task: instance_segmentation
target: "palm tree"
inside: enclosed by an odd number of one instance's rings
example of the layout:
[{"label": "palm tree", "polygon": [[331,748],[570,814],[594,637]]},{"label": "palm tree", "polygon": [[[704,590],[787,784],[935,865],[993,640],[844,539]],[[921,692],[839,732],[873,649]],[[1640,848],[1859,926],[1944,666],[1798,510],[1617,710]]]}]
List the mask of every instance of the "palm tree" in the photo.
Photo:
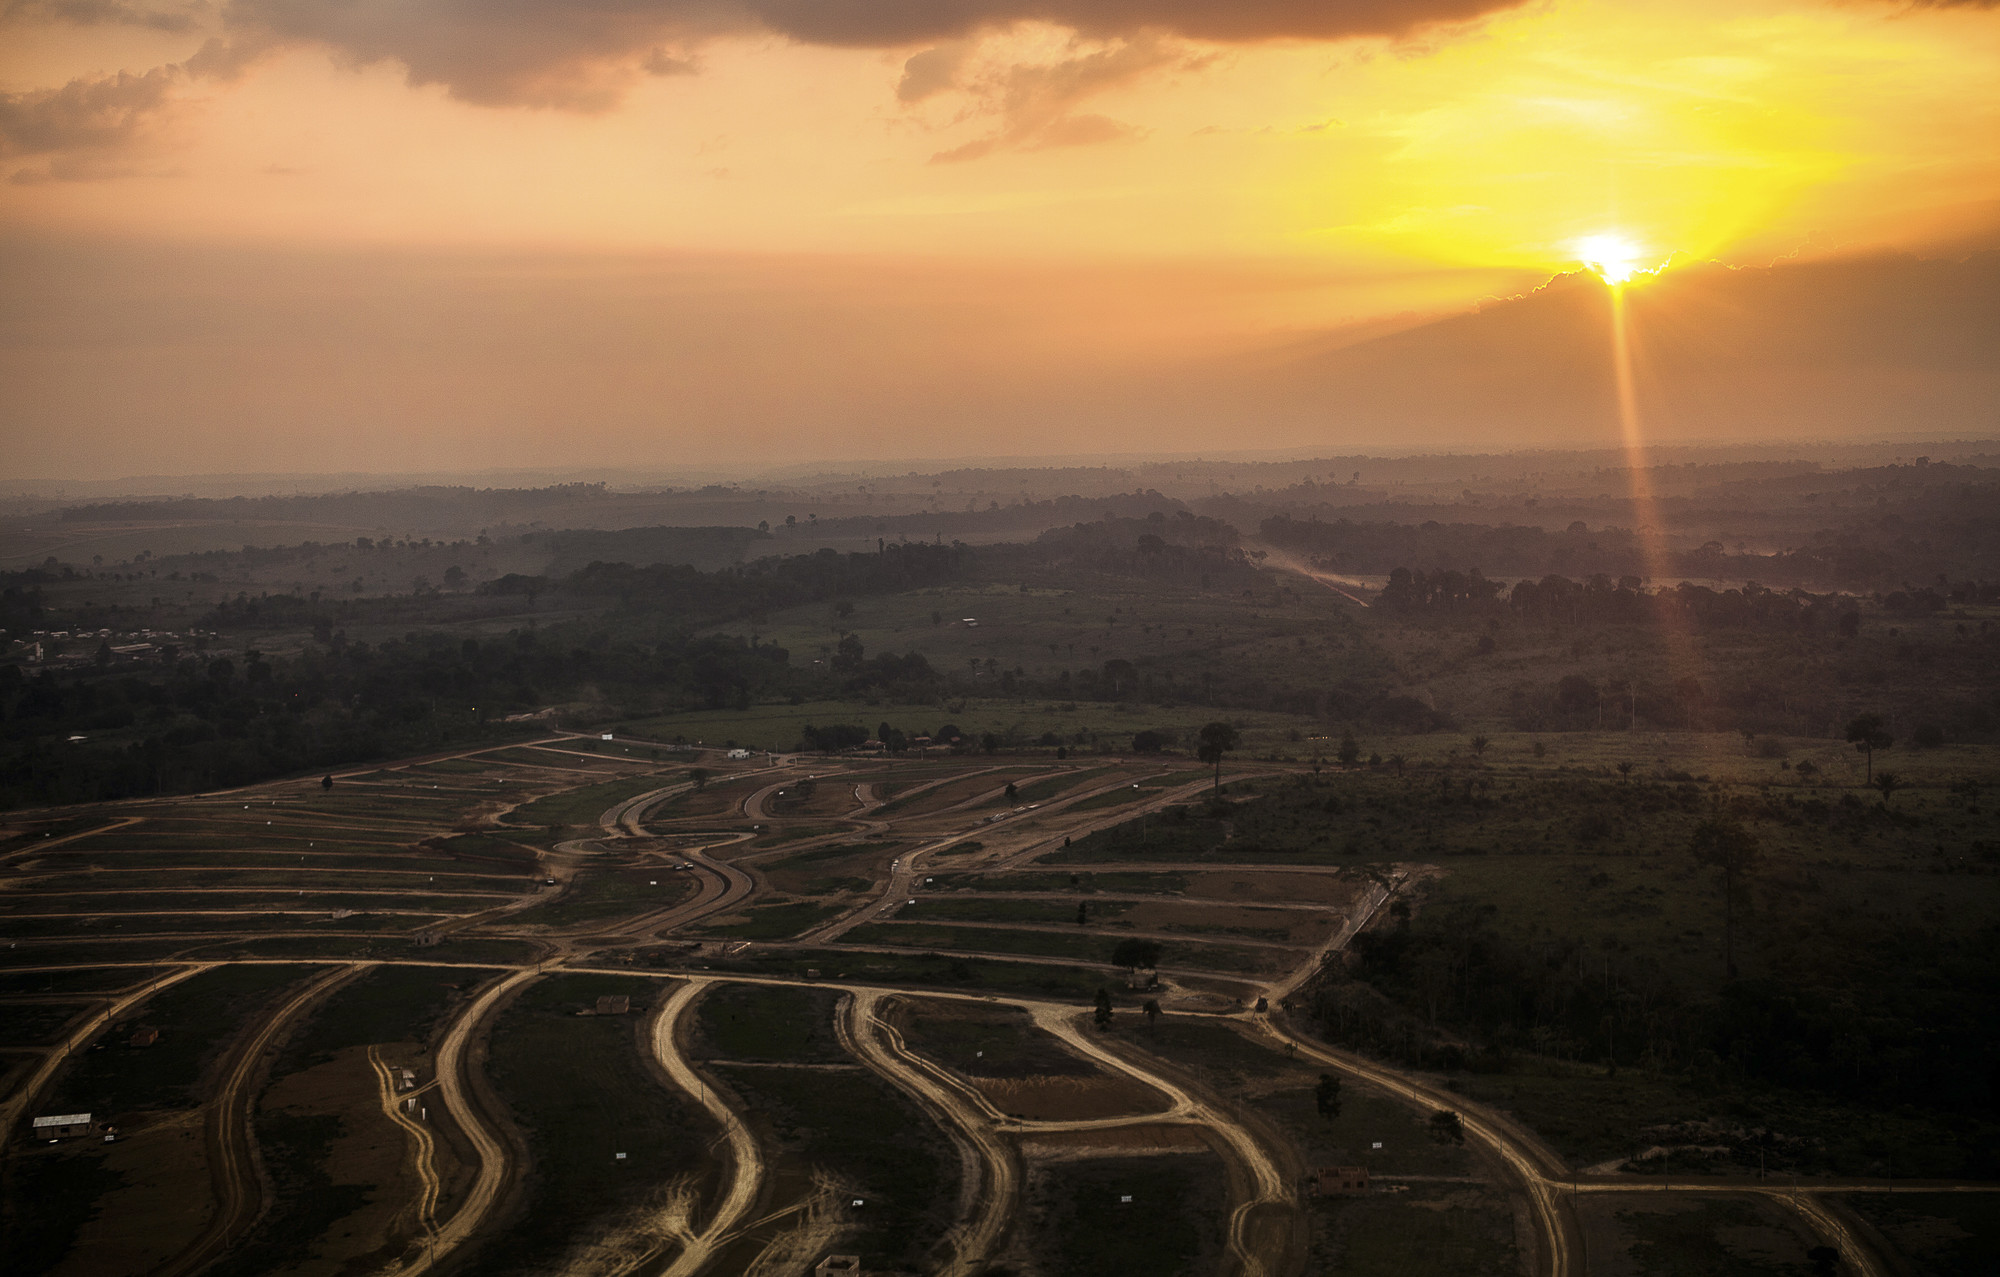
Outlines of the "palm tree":
[{"label": "palm tree", "polygon": [[1722,873],[1725,891],[1725,970],[1728,977],[1733,980],[1738,974],[1734,958],[1734,938],[1733,921],[1738,879],[1748,874],[1758,858],[1759,848],[1756,839],[1741,825],[1724,817],[1716,816],[1703,821],[1694,829],[1688,849],[1697,864],[1719,869]]},{"label": "palm tree", "polygon": [[1217,721],[1209,723],[1200,729],[1197,755],[1201,762],[1213,764],[1215,771],[1215,789],[1219,792],[1221,763],[1226,753],[1236,748],[1239,742],[1239,733],[1230,723]]},{"label": "palm tree", "polygon": [[1906,787],[1906,783],[1894,772],[1886,770],[1878,776],[1874,777],[1874,785],[1882,794],[1885,807],[1891,796],[1896,790]]}]

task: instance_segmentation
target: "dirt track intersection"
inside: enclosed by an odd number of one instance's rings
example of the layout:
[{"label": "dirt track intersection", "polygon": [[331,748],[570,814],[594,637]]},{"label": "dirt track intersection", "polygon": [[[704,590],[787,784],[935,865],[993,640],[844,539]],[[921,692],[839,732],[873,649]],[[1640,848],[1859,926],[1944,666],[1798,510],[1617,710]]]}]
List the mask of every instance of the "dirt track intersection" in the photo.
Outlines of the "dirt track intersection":
[{"label": "dirt track intersection", "polygon": [[[1497,1271],[1586,1272],[1582,1201],[1598,1194],[1662,1191],[1659,1181],[1577,1174],[1526,1129],[1413,1076],[1326,1048],[1289,1023],[1284,1003],[1392,899],[1401,879],[1344,868],[1146,860],[1146,823],[1205,796],[1209,774],[1158,760],[717,758],[653,744],[558,738],[211,795],[21,816],[0,848],[0,1000],[14,1026],[4,1044],[7,1222],[27,1271],[85,1274],[153,1271],[711,1273],[803,1272],[828,1253],[860,1253],[871,1272],[1105,1272],[1094,1240],[1126,1204],[1153,1221],[1117,1263],[1271,1276],[1312,1271],[1330,1234],[1415,1227],[1449,1200]],[[1404,1191],[1349,1219],[1304,1188],[1332,1139],[1294,1111],[1318,1073],[1343,1076],[1359,1097],[1340,1134],[1387,1147],[1349,1155]],[[1829,1238],[1865,1272],[1887,1271],[1832,1187],[1719,1182],[1673,1188],[1752,1204],[1804,1239]],[[21,1138],[30,1115],[86,1111],[117,1138],[42,1145]],[[1112,950],[1131,939],[1160,945],[1157,987],[1132,989]],[[1426,1146],[1422,1120],[1444,1107],[1464,1114],[1465,1149]],[[1079,860],[1069,849],[1114,829],[1139,831],[1130,853]],[[1282,782],[1278,769],[1245,765],[1224,777],[1235,788]],[[1110,994],[1111,1026],[1092,1024],[1097,990]],[[64,1210],[27,1209],[61,1191]]]}]

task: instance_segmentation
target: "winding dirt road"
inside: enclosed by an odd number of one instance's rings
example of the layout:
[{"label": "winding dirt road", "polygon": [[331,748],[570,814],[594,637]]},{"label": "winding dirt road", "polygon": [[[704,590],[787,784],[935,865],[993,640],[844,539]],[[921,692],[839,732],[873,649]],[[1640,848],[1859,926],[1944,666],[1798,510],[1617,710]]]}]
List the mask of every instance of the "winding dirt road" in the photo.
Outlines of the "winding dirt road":
[{"label": "winding dirt road", "polygon": [[678,1026],[683,1016],[715,981],[692,976],[668,998],[654,1018],[651,1038],[653,1055],[680,1088],[697,1101],[721,1127],[721,1138],[728,1144],[730,1168],[729,1186],[707,1223],[687,1237],[681,1250],[661,1277],[691,1277],[702,1270],[728,1242],[733,1241],[745,1216],[757,1199],[766,1173],[766,1163],[756,1141],[738,1115],[696,1071],[678,1047]]},{"label": "winding dirt road", "polygon": [[213,1196],[213,1210],[203,1231],[186,1248],[155,1270],[154,1277],[184,1277],[214,1260],[255,1221],[264,1208],[266,1195],[252,1128],[253,1084],[261,1073],[266,1050],[306,1007],[366,970],[372,963],[355,963],[339,966],[308,981],[231,1048],[226,1080],[208,1107],[204,1136]]}]

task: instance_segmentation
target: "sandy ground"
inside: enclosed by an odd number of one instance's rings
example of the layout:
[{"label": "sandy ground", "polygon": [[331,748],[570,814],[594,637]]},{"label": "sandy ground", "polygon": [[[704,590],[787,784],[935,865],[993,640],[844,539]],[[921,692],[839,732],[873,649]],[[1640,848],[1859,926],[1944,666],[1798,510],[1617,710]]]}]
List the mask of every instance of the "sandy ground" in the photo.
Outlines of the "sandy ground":
[{"label": "sandy ground", "polygon": [[1023,1139],[1020,1144],[1023,1155],[1030,1158],[1062,1158],[1116,1156],[1151,1153],[1212,1153],[1213,1149],[1197,1128],[1183,1124],[1141,1124],[1104,1129],[1039,1132]]},{"label": "sandy ground", "polygon": [[1163,1110],[1163,1096],[1129,1077],[1100,1077],[1049,1076],[1032,1078],[975,1078],[971,1080],[993,1105],[1003,1113],[1043,1121],[1085,1120],[1139,1115]]}]

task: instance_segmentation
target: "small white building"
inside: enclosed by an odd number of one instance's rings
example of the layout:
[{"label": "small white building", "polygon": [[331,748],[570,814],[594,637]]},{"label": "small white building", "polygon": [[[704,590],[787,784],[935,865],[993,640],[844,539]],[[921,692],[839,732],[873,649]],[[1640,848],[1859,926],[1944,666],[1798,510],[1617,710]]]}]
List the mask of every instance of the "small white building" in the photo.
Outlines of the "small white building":
[{"label": "small white building", "polygon": [[33,1119],[32,1128],[34,1136],[39,1139],[50,1139],[67,1138],[88,1135],[91,1131],[93,1123],[91,1113],[43,1116]]}]

